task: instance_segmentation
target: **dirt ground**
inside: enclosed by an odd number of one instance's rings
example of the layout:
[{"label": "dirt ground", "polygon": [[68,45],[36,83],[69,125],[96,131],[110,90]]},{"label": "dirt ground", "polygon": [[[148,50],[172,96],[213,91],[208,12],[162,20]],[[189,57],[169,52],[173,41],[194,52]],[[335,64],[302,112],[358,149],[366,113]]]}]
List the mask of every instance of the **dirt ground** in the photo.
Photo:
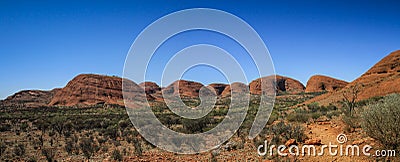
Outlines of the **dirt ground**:
[{"label": "dirt ground", "polygon": [[[338,155],[334,156],[330,155],[327,148],[324,149],[324,156],[310,156],[306,155],[304,156],[300,155],[296,157],[277,158],[270,160],[266,157],[260,156],[257,153],[257,148],[246,142],[244,149],[229,151],[221,151],[219,155],[216,158],[217,161],[282,161],[280,160],[289,161],[307,161],[316,162],[329,161],[333,162],[336,161],[340,162],[345,161],[376,161],[376,158],[363,155],[362,151],[362,147],[367,144],[374,147],[377,144],[370,138],[362,134],[360,129],[353,132],[345,134],[343,131],[344,123],[338,119],[332,119],[334,120],[323,122],[317,122],[309,124],[304,124],[305,132],[309,139],[321,139],[322,145],[328,145],[330,141],[334,145],[343,146],[344,149],[347,145],[359,144],[360,150],[360,156],[345,156],[345,148],[343,151],[343,156]],[[139,157],[136,156],[132,157],[125,157],[124,161],[211,161],[211,153],[205,153],[194,155],[180,155],[167,152],[156,149],[152,151],[145,152],[143,156]],[[344,134],[347,136],[347,142],[340,144],[337,139],[338,134]],[[315,145],[318,154],[321,149],[321,145]],[[301,150],[302,143],[298,146]],[[369,153],[373,154],[373,150]],[[111,161],[110,159],[105,161]]]}]

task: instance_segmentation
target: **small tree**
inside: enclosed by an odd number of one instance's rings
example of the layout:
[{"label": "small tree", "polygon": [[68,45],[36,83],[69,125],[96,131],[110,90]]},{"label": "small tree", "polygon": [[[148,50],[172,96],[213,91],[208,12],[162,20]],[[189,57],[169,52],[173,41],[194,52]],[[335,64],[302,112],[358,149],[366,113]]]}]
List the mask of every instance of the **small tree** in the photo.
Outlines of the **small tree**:
[{"label": "small tree", "polygon": [[135,153],[139,156],[143,155],[142,154],[142,147],[140,142],[137,138],[133,138],[133,141],[132,141],[134,145],[135,149]]},{"label": "small tree", "polygon": [[208,126],[206,125],[210,123],[210,120],[209,116],[205,116],[205,117],[197,119],[189,119],[185,118],[182,120],[183,128],[189,133],[198,133],[204,131],[202,130]]},{"label": "small tree", "polygon": [[70,137],[71,134],[74,127],[71,121],[67,121],[69,122],[64,123],[64,129],[63,133],[65,137]]},{"label": "small tree", "polygon": [[400,117],[400,94],[391,94],[393,95],[386,96],[383,100],[383,102],[379,102],[374,104],[368,105],[366,110],[362,114],[363,121],[362,122],[362,127],[367,134],[371,137],[377,140],[384,145],[388,149],[395,149],[400,151],[400,129],[399,125]]},{"label": "small tree", "polygon": [[92,138],[83,138],[79,144],[84,155],[87,159],[91,159],[90,158],[98,148],[97,144],[95,142]]},{"label": "small tree", "polygon": [[66,120],[66,117],[62,116],[55,116],[52,121],[52,128],[57,131],[59,135],[61,135],[64,129],[64,125]]},{"label": "small tree", "polygon": [[49,127],[51,125],[46,121],[45,121],[42,119],[38,119],[35,123],[38,128],[38,129],[42,131],[42,134],[44,134]]},{"label": "small tree", "polygon": [[116,139],[118,136],[118,127],[115,125],[111,126],[110,126],[105,129],[104,135],[105,135],[112,139],[116,140]]},{"label": "small tree", "polygon": [[356,102],[358,98],[358,96],[361,90],[362,86],[361,84],[357,84],[353,86],[352,86],[347,90],[343,91],[342,95],[343,97],[343,102],[348,109],[349,111],[349,115],[352,116],[354,109],[356,106]]},{"label": "small tree", "polygon": [[65,147],[65,151],[69,154],[67,155],[71,155],[73,151],[74,147],[74,144],[72,140],[68,139],[66,141]]}]

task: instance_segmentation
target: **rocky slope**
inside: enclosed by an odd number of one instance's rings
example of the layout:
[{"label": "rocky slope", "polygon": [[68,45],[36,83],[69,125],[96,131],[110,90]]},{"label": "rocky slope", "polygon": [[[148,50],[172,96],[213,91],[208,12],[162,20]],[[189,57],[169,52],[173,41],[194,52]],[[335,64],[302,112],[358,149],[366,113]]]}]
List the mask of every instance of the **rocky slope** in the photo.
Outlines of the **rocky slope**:
[{"label": "rocky slope", "polygon": [[156,84],[157,83],[151,82],[144,82],[139,84],[139,86],[145,91],[147,100],[152,101],[157,100],[161,101],[162,99],[162,95],[161,90],[163,89]]},{"label": "rocky slope", "polygon": [[318,102],[324,104],[334,103],[343,99],[343,94],[348,92],[355,87],[359,87],[359,91],[357,100],[361,100],[366,99],[377,96],[384,96],[393,93],[400,93],[400,49],[390,54],[377,63],[361,76],[347,85],[342,89],[338,91],[332,92],[319,96],[308,101],[305,103]]},{"label": "rocky slope", "polygon": [[50,91],[34,90],[25,90],[18,92],[13,95],[8,97],[4,100],[0,101],[0,105],[6,106],[7,107],[14,106],[33,107],[47,106],[50,102],[54,94],[58,92],[61,89],[54,89]]},{"label": "rocky slope", "polygon": [[348,84],[348,82],[341,80],[336,79],[331,77],[320,75],[314,75],[308,80],[305,92],[314,92],[333,91],[338,90],[344,87]]},{"label": "rocky slope", "polygon": [[145,93],[148,94],[153,94],[159,91],[161,91],[161,87],[155,83],[153,82],[144,82],[139,84],[140,87],[145,89]]}]

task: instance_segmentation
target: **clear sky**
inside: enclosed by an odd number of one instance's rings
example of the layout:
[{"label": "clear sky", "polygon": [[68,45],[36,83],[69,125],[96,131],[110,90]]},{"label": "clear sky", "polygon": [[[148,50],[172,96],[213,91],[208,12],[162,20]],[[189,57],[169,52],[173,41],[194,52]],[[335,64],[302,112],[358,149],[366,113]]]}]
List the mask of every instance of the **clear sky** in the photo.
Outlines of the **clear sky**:
[{"label": "clear sky", "polygon": [[[0,5],[0,50],[1,60],[0,67],[1,71],[0,80],[0,99],[24,89],[50,89],[63,86],[76,75],[83,73],[92,73],[122,76],[124,61],[130,46],[141,31],[148,25],[164,15],[187,8],[213,8],[229,12],[243,19],[257,31],[268,47],[277,73],[297,79],[306,84],[309,77],[315,74],[322,74],[349,81],[357,78],[377,62],[392,51],[400,49],[400,18],[399,1],[376,0],[342,1],[335,0],[329,1],[264,1],[198,0],[194,1],[182,0],[154,1],[150,0],[136,1],[21,1],[15,0],[9,1],[1,0]],[[178,51],[186,46],[198,43],[208,43],[220,46],[230,52],[241,52],[232,41],[217,34],[205,37],[204,31],[183,33],[167,41],[168,45],[160,53]],[[187,72],[184,77],[188,79],[195,80],[205,83],[224,81],[220,74],[214,70],[206,67],[198,67]],[[158,82],[155,72],[149,74],[149,79]],[[154,61],[164,62],[166,58],[160,57]],[[207,70],[207,75],[202,74],[203,70]],[[250,81],[254,75],[249,74]]]}]

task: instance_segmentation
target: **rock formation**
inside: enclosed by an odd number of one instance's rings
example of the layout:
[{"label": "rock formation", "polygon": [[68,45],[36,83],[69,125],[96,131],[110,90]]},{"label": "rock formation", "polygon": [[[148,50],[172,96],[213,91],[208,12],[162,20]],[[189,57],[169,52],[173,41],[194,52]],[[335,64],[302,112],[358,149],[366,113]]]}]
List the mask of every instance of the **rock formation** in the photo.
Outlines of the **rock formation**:
[{"label": "rock formation", "polygon": [[320,75],[314,75],[308,80],[305,92],[314,92],[333,91],[338,90],[344,87],[348,84],[348,82],[341,80],[340,80],[326,76]]},{"label": "rock formation", "polygon": [[[122,78],[116,77],[107,76],[91,74],[81,74],[72,79],[67,85],[56,93],[49,104],[50,105],[61,105],[65,106],[82,105],[107,104],[113,104],[124,105],[122,91]],[[132,82],[130,86],[133,87],[137,87],[136,90],[140,87]]]},{"label": "rock formation", "polygon": [[54,94],[61,89],[54,89],[50,91],[34,90],[25,90],[18,92],[13,95],[8,97],[4,100],[0,101],[0,105],[7,107],[17,106],[30,107],[34,107],[47,106],[50,102]]},{"label": "rock formation", "polygon": [[222,93],[228,85],[226,84],[216,83],[212,83],[214,84],[209,84],[208,86],[213,88],[218,96],[222,94]]},{"label": "rock formation", "polygon": [[153,94],[159,91],[161,91],[161,89],[156,83],[152,82],[144,82],[142,83],[141,83],[138,85],[142,88],[144,88],[146,94]]},{"label": "rock formation", "polygon": [[199,95],[200,89],[204,86],[200,83],[191,81],[181,80],[179,80],[174,82],[165,88],[163,89],[163,93],[169,94],[172,95],[179,95],[183,97],[191,97],[195,98],[199,97]]},{"label": "rock formation", "polygon": [[[249,84],[250,90],[251,93],[260,95],[262,91],[262,83],[267,84],[263,86],[267,89],[267,91],[271,92],[271,88],[275,88],[276,93],[284,92],[288,93],[293,94],[304,92],[305,88],[303,84],[297,80],[287,77],[276,75],[276,76],[269,76],[260,78],[253,81]],[[274,77],[275,77],[275,81],[274,82]]]},{"label": "rock formation", "polygon": [[240,93],[248,91],[248,86],[245,84],[237,82],[235,82],[230,85],[226,86],[224,90],[221,94],[222,97],[227,97],[231,96],[232,93]]},{"label": "rock formation", "polygon": [[322,95],[305,102],[305,104],[314,102],[318,102],[322,104],[327,104],[337,102],[343,100],[343,94],[349,92],[352,88],[356,87],[360,87],[357,100],[361,100],[366,99],[377,96],[384,96],[393,93],[400,93],[400,49],[390,54],[377,63],[372,67],[365,73],[360,77],[350,83],[340,90]]}]

